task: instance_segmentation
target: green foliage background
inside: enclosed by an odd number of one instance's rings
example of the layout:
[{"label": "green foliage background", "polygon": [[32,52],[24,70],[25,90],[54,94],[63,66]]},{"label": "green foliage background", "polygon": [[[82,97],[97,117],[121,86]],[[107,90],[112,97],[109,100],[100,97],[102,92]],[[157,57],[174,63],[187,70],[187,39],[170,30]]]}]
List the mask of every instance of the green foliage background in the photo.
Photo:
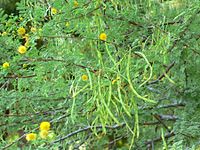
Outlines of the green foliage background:
[{"label": "green foliage background", "polygon": [[[31,0],[21,0],[17,5],[18,14],[7,15],[0,11],[0,28],[1,34],[0,41],[1,63],[9,62],[11,66],[7,69],[1,68],[0,77],[0,132],[0,149],[15,149],[19,148],[26,149],[58,149],[79,148],[84,145],[88,149],[169,149],[173,150],[188,149],[199,149],[200,128],[199,117],[200,112],[199,93],[199,74],[200,58],[199,44],[200,32],[199,28],[200,18],[200,5],[199,0],[173,0],[169,1],[147,0],[122,1],[118,0],[90,0],[86,1],[82,0],[77,1],[79,5],[74,7],[74,1],[56,0],[39,1]],[[24,134],[32,132],[38,133],[38,127],[41,121],[51,121],[51,129],[54,135],[51,139],[28,142],[24,139]],[[24,27],[29,37],[28,52],[22,55],[18,53],[17,48],[25,42],[23,37],[18,35],[17,31],[20,27]],[[107,40],[102,42],[99,38],[100,33],[107,33]],[[88,76],[90,80],[84,81],[80,78],[84,74]],[[51,8],[55,8],[59,11],[52,15]],[[31,32],[31,27],[37,28],[36,32]],[[120,79],[113,83],[116,78]]]}]

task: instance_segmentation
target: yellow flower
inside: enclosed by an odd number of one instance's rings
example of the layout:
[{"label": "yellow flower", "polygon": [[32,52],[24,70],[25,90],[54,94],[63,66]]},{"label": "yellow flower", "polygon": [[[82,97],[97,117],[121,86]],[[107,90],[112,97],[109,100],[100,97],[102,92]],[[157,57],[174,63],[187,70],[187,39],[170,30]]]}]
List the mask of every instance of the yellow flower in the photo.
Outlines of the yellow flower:
[{"label": "yellow flower", "polygon": [[69,22],[66,22],[65,26],[68,27],[70,26]]},{"label": "yellow flower", "polygon": [[5,69],[9,68],[10,64],[8,62],[4,62],[6,63],[3,63],[2,67]]},{"label": "yellow flower", "polygon": [[26,32],[25,28],[21,27],[20,27],[17,32],[18,32],[19,35],[24,35]]},{"label": "yellow flower", "polygon": [[87,81],[88,80],[88,76],[86,75],[82,75],[81,79],[84,81]]},{"label": "yellow flower", "polygon": [[22,54],[26,53],[27,49],[25,46],[22,45],[18,47],[18,51],[21,55]]},{"label": "yellow flower", "polygon": [[53,15],[57,14],[58,10],[55,8],[51,8],[51,11]]},{"label": "yellow flower", "polygon": [[31,32],[33,32],[33,33],[37,31],[38,30],[34,27],[31,27]]},{"label": "yellow flower", "polygon": [[42,139],[46,139],[48,135],[48,131],[46,130],[41,130],[39,134]]},{"label": "yellow flower", "polygon": [[34,133],[28,133],[30,134],[26,134],[26,139],[27,141],[31,141],[36,140],[37,135]]},{"label": "yellow flower", "polygon": [[28,64],[23,64],[23,67],[24,69],[28,67]]},{"label": "yellow flower", "polygon": [[40,129],[41,131],[44,130],[48,131],[50,128],[50,123],[48,122],[42,122],[40,125]]},{"label": "yellow flower", "polygon": [[119,77],[118,75],[116,79],[112,80],[112,84],[113,84],[119,80],[120,80],[120,76]]},{"label": "yellow flower", "polygon": [[23,17],[20,17],[19,20],[22,21],[23,21]]},{"label": "yellow flower", "polygon": [[7,32],[3,32],[2,35],[2,36],[6,36],[7,34]]},{"label": "yellow flower", "polygon": [[104,33],[102,33],[99,35],[99,39],[105,41],[106,41],[107,37],[108,36]]},{"label": "yellow flower", "polygon": [[78,7],[79,3],[76,1],[74,1],[74,7]]},{"label": "yellow flower", "polygon": [[115,79],[113,81],[112,79],[112,84],[113,84],[118,81]]}]

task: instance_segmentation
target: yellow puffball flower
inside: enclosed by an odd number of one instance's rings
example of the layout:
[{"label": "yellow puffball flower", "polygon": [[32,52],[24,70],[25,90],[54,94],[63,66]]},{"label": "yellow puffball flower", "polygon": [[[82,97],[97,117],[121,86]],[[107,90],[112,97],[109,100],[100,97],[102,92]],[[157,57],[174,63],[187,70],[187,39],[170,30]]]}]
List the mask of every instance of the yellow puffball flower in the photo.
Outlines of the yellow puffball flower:
[{"label": "yellow puffball flower", "polygon": [[2,36],[6,36],[7,34],[7,32],[3,32],[2,35]]},{"label": "yellow puffball flower", "polygon": [[22,54],[26,53],[27,49],[25,46],[22,45],[18,47],[18,51],[21,55]]},{"label": "yellow puffball flower", "polygon": [[33,33],[37,31],[38,30],[34,27],[31,27],[31,32],[33,32]]},{"label": "yellow puffball flower", "polygon": [[39,134],[42,139],[46,139],[48,135],[48,131],[46,130],[41,130]]},{"label": "yellow puffball flower", "polygon": [[107,37],[108,36],[104,33],[102,33],[99,35],[99,39],[105,41],[106,41]]},{"label": "yellow puffball flower", "polygon": [[2,67],[5,69],[9,68],[10,64],[8,62],[4,62],[6,63],[3,63]]},{"label": "yellow puffball flower", "polygon": [[25,28],[21,27],[20,27],[17,32],[18,32],[18,35],[24,35],[26,32]]},{"label": "yellow puffball flower", "polygon": [[27,64],[23,64],[22,66],[24,69],[28,67],[28,65]]},{"label": "yellow puffball flower", "polygon": [[112,84],[113,84],[118,81],[115,79],[113,81],[112,79]]},{"label": "yellow puffball flower", "polygon": [[68,27],[70,26],[69,22],[66,22],[65,26]]},{"label": "yellow puffball flower", "polygon": [[40,125],[40,129],[41,131],[44,130],[48,131],[50,128],[50,123],[48,122],[42,122]]},{"label": "yellow puffball flower", "polygon": [[51,12],[53,15],[57,14],[58,10],[55,8],[51,8]]},{"label": "yellow puffball flower", "polygon": [[36,140],[37,135],[34,133],[28,133],[30,134],[26,134],[26,139],[27,141],[31,141]]},{"label": "yellow puffball flower", "polygon": [[76,1],[74,1],[74,7],[78,7],[79,3]]},{"label": "yellow puffball flower", "polygon": [[120,80],[120,76],[117,76],[116,79],[112,80],[112,84],[113,84],[119,80]]},{"label": "yellow puffball flower", "polygon": [[83,81],[87,81],[88,80],[88,76],[86,75],[82,75],[81,78]]},{"label": "yellow puffball flower", "polygon": [[19,20],[22,21],[23,21],[23,17],[20,17]]}]

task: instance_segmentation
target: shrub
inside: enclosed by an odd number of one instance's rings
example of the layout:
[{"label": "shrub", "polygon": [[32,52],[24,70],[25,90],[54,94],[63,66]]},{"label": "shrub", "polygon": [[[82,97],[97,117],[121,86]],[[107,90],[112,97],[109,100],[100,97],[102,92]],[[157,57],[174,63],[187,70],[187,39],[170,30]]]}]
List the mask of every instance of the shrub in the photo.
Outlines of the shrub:
[{"label": "shrub", "polygon": [[[0,147],[5,148],[54,149],[117,149],[154,149],[179,149],[198,148],[200,135],[198,131],[199,127],[199,104],[198,100],[199,86],[199,73],[197,69],[200,65],[199,53],[199,2],[195,0],[175,0],[163,2],[155,0],[115,1],[86,1],[80,0],[76,1],[52,0],[47,1],[21,0],[17,5],[18,14],[5,15],[4,10],[0,11],[1,32],[0,45],[2,68],[0,72],[0,82],[1,134]],[[40,122],[49,123],[48,130],[40,130],[40,138],[36,138]],[[49,129],[51,122],[51,132]]]}]

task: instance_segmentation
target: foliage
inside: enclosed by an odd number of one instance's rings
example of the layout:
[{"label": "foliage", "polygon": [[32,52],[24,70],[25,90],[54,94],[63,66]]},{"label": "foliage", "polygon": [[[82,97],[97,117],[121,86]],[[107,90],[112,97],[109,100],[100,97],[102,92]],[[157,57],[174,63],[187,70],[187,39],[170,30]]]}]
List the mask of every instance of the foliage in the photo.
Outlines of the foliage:
[{"label": "foliage", "polygon": [[[200,62],[199,42],[200,34],[199,26],[200,6],[198,0],[173,0],[169,1],[149,0],[136,0],[132,1],[108,0],[85,1],[49,0],[44,1],[22,0],[17,5],[18,13],[5,14],[6,7],[0,11],[0,29],[1,33],[0,40],[1,63],[0,80],[0,119],[1,137],[0,147],[4,149],[8,148],[15,149],[19,148],[26,149],[144,149],[198,149],[200,136],[199,125],[200,103],[198,102],[199,92],[200,73],[198,69]],[[38,129],[41,122],[51,123],[51,131],[49,123],[48,129],[38,138],[41,134]],[[27,135],[31,137],[26,140]]]}]

